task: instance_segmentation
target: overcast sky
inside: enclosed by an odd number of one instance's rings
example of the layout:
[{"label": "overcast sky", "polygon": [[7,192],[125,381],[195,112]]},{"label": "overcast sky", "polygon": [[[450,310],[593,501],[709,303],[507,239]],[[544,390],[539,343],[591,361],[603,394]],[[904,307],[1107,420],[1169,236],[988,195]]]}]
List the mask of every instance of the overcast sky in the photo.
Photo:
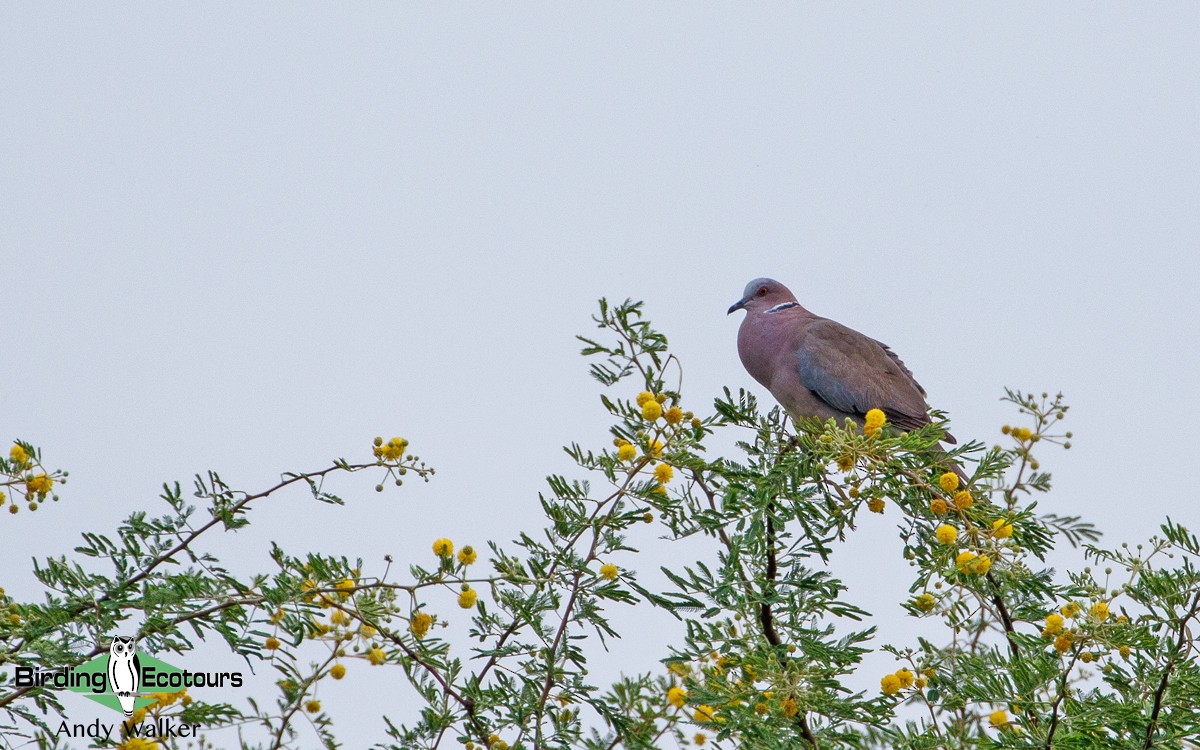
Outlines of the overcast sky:
[{"label": "overcast sky", "polygon": [[[0,520],[5,563],[0,583],[13,592],[34,592],[29,558],[70,551],[82,530],[109,530],[130,511],[155,508],[160,484],[214,468],[238,488],[262,489],[287,470],[321,469],[332,457],[367,458],[372,436],[402,435],[440,472],[433,483],[375,495],[373,477],[338,485],[353,502],[336,510],[295,495],[274,497],[252,515],[254,526],[219,547],[246,569],[266,569],[268,543],[367,557],[429,562],[434,537],[481,545],[541,525],[537,496],[547,472],[572,472],[562,443],[605,446],[607,422],[572,335],[587,331],[598,296],[641,298],[685,364],[684,405],[706,414],[722,384],[761,391],[740,366],[734,345],[738,320],[724,313],[751,277],[769,275],[789,285],[806,307],[891,344],[964,436],[994,441],[1013,413],[998,402],[1005,386],[1067,394],[1075,447],[1043,456],[1057,481],[1043,509],[1093,518],[1112,544],[1148,538],[1165,514],[1196,524],[1200,509],[1188,490],[1200,415],[1196,279],[1200,266],[1200,6],[1193,3],[797,4],[104,4],[6,3],[0,11],[0,285],[6,322],[0,382],[0,437],[38,443],[52,465],[72,471],[60,504]],[[901,555],[893,517],[869,516],[832,567],[856,587],[851,598],[880,614],[885,640],[912,640],[897,605],[907,584],[903,565],[880,572],[878,554]],[[630,634],[617,650],[627,669],[652,670],[674,632],[619,613]],[[381,736],[381,724],[354,706],[360,668],[324,698],[351,745]],[[616,562],[648,573],[680,552],[647,535],[643,553]],[[865,668],[860,687],[876,686],[887,661]]]}]

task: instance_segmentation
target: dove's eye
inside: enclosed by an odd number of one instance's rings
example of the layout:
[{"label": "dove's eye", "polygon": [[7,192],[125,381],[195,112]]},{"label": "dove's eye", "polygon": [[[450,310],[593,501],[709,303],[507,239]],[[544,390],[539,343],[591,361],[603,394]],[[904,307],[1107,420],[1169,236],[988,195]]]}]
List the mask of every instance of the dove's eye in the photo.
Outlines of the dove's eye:
[{"label": "dove's eye", "polygon": [[758,296],[765,296],[767,292],[767,288],[763,287],[758,290]]}]

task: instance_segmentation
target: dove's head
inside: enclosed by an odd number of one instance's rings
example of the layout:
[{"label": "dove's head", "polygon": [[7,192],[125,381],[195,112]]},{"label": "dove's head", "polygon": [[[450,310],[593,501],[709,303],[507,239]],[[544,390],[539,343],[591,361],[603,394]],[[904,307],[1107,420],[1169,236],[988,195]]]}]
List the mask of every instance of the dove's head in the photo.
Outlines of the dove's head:
[{"label": "dove's head", "polygon": [[728,313],[732,313],[737,310],[744,309],[749,313],[764,312],[781,305],[796,302],[796,298],[789,289],[779,282],[769,278],[757,278],[750,282],[745,288],[742,298],[728,309]]}]

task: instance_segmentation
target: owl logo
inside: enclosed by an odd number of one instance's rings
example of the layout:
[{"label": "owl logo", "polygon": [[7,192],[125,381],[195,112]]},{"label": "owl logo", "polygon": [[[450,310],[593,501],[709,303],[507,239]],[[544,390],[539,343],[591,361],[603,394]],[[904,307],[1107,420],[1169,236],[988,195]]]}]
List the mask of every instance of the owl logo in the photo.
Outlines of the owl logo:
[{"label": "owl logo", "polygon": [[110,645],[107,672],[110,690],[117,695],[122,709],[126,717],[132,717],[135,702],[137,698],[140,680],[140,665],[136,650],[136,641],[131,637],[114,636]]}]

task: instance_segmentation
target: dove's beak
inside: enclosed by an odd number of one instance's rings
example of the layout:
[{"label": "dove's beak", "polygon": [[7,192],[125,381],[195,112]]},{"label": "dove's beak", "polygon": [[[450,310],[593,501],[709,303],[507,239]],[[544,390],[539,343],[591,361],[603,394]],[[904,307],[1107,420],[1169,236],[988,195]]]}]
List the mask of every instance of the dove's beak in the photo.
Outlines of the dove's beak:
[{"label": "dove's beak", "polygon": [[727,315],[732,313],[738,310],[744,309],[746,301],[744,298],[730,307],[727,312]]}]

